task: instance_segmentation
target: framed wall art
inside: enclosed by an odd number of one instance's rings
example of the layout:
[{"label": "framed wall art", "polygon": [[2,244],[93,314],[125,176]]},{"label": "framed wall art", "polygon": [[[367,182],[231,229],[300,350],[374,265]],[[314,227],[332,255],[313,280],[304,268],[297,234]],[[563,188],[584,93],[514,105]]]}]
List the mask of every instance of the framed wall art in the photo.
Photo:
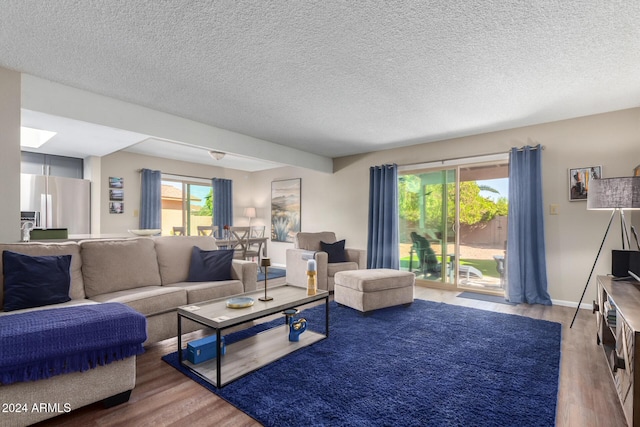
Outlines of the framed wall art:
[{"label": "framed wall art", "polygon": [[602,166],[589,166],[591,167],[575,168],[569,169],[569,201],[586,201],[589,187],[589,183],[591,179],[598,179],[602,177]]},{"label": "framed wall art", "polygon": [[111,201],[110,203],[109,201],[109,213],[112,214],[120,214],[124,213],[124,203],[122,202]]},{"label": "framed wall art", "polygon": [[109,200],[112,201],[123,201],[124,199],[124,195],[123,190],[115,189],[110,189],[109,192]]},{"label": "framed wall art", "polygon": [[277,181],[273,181],[271,187],[271,240],[281,242],[293,242],[293,236],[301,230],[301,178]]},{"label": "framed wall art", "polygon": [[115,188],[119,189],[123,188],[123,178],[121,177],[109,177],[109,188]]},{"label": "framed wall art", "polygon": [[109,188],[108,192],[109,196],[109,214],[122,214],[124,211],[124,204],[123,177],[109,177]]}]

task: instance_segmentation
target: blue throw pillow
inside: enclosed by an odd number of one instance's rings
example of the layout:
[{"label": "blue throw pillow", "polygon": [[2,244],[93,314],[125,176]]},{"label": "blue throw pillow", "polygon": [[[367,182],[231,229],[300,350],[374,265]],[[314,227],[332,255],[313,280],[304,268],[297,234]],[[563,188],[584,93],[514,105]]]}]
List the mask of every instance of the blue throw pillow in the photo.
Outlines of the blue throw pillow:
[{"label": "blue throw pillow", "polygon": [[194,245],[192,252],[189,274],[187,281],[192,282],[217,281],[232,280],[231,274],[232,262],[234,254],[234,250],[220,250],[204,251]]},{"label": "blue throw pillow", "polygon": [[345,239],[331,244],[323,242],[321,240],[321,250],[328,254],[328,263],[334,263],[347,262],[345,250]]},{"label": "blue throw pillow", "polygon": [[3,255],[4,295],[4,312],[66,302],[70,300],[69,296],[71,255],[47,256],[31,256],[4,250]]}]

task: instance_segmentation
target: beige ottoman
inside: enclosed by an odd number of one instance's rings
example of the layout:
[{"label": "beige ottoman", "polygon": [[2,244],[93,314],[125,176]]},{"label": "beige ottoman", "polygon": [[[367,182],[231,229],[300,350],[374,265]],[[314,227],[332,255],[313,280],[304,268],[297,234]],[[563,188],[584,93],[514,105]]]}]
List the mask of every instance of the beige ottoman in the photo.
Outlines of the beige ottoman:
[{"label": "beige ottoman", "polygon": [[334,298],[335,302],[363,312],[404,304],[412,304],[414,297],[415,274],[410,272],[388,269],[369,269],[367,270],[353,270],[337,272],[335,276]]}]

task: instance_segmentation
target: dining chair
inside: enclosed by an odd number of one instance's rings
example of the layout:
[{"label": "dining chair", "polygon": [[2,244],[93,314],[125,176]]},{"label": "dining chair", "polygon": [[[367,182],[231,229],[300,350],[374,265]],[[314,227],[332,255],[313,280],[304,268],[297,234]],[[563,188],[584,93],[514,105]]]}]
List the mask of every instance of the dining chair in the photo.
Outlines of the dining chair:
[{"label": "dining chair", "polygon": [[209,226],[197,226],[197,231],[199,236],[209,236],[214,237],[214,236],[218,229],[218,226],[214,226],[213,225]]},{"label": "dining chair", "polygon": [[[264,257],[263,250],[263,242],[262,241],[258,242],[249,242],[248,253],[257,253],[259,267],[261,263],[261,257]],[[251,238],[265,238],[265,231],[266,227],[263,225],[261,226],[251,226],[250,235]]]},{"label": "dining chair", "polygon": [[239,259],[252,259],[257,258],[259,267],[260,269],[261,259],[260,248],[257,250],[252,249],[250,244],[251,232],[251,227],[245,226],[234,226],[229,228],[232,236],[236,241],[235,247],[234,258]]},{"label": "dining chair", "polygon": [[247,251],[249,235],[250,231],[250,227],[236,226],[231,226],[229,229],[232,239],[235,240],[234,251],[234,258],[239,259],[245,259],[245,255]]},{"label": "dining chair", "polygon": [[251,226],[251,237],[258,238],[263,238],[265,234],[265,228],[267,228],[263,225],[264,226]]},{"label": "dining chair", "polygon": [[173,235],[179,236],[183,236],[186,235],[185,231],[185,227],[178,226],[174,226],[173,229]]}]

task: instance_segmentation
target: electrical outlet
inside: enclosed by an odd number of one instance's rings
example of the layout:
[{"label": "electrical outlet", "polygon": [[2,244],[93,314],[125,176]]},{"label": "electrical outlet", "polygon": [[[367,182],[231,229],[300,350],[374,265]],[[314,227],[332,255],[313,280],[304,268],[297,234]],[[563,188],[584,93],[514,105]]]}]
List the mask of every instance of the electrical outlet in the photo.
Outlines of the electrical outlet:
[{"label": "electrical outlet", "polygon": [[552,215],[558,215],[559,213],[559,206],[556,204],[550,204],[549,207],[549,214]]}]

